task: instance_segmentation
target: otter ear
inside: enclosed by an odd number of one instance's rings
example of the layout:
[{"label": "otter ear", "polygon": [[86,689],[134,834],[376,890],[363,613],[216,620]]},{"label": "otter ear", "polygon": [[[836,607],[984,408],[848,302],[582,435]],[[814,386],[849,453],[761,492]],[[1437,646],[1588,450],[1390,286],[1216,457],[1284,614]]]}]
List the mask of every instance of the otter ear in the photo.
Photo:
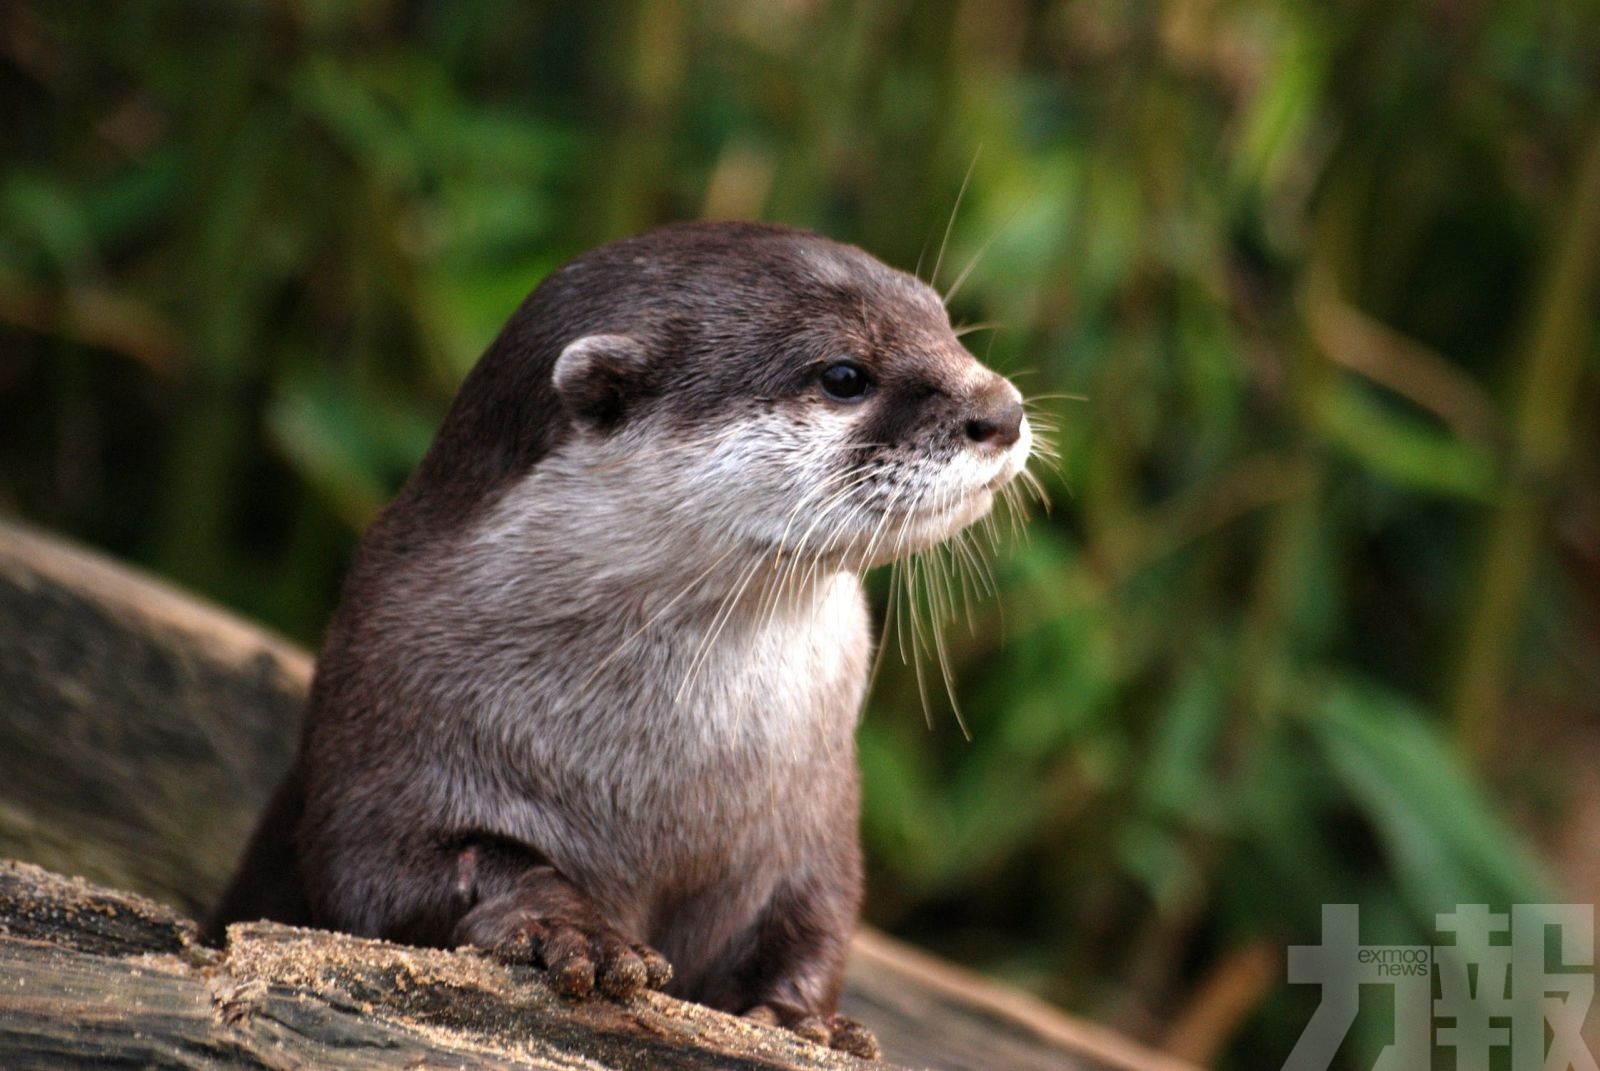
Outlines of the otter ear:
[{"label": "otter ear", "polygon": [[628,336],[597,334],[578,338],[564,348],[555,362],[553,382],[562,403],[579,423],[603,430],[613,427],[622,420],[631,403],[641,394],[648,355],[643,344]]}]

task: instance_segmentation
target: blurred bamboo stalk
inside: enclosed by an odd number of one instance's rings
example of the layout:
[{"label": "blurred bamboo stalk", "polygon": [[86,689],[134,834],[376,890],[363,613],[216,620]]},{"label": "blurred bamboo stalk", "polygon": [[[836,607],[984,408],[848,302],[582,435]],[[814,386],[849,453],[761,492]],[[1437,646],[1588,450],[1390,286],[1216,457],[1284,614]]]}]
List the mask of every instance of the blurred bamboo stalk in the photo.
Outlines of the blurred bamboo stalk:
[{"label": "blurred bamboo stalk", "polygon": [[1227,763],[1230,776],[1240,776],[1262,733],[1275,725],[1290,689],[1300,640],[1295,605],[1302,600],[1306,566],[1323,523],[1328,464],[1315,432],[1317,412],[1338,381],[1339,368],[1319,349],[1309,310],[1319,293],[1348,291],[1359,260],[1355,246],[1361,231],[1367,174],[1349,170],[1331,180],[1312,221],[1317,240],[1296,296],[1303,328],[1284,358],[1286,366],[1285,418],[1292,438],[1283,458],[1283,479],[1301,493],[1284,501],[1269,513],[1240,644],[1233,724],[1229,735]]},{"label": "blurred bamboo stalk", "polygon": [[1578,394],[1593,340],[1596,282],[1600,267],[1600,125],[1591,128],[1544,283],[1536,301],[1523,352],[1515,362],[1522,376],[1516,385],[1517,406],[1511,431],[1509,479],[1485,538],[1473,586],[1473,601],[1461,647],[1451,707],[1455,736],[1462,753],[1482,765],[1499,741],[1507,685],[1516,655],[1526,593],[1540,553],[1540,531],[1558,479],[1567,461]]},{"label": "blurred bamboo stalk", "polygon": [[1316,286],[1308,292],[1307,324],[1319,350],[1333,362],[1391,391],[1440,418],[1459,438],[1478,442],[1495,441],[1501,433],[1496,410],[1490,398],[1473,379],[1443,355],[1370,316],[1330,286]]},{"label": "blurred bamboo stalk", "polygon": [[1229,1043],[1249,1016],[1254,1014],[1280,980],[1285,953],[1279,946],[1269,940],[1257,940],[1230,951],[1219,957],[1196,987],[1193,995],[1167,1031],[1161,1048],[1171,1056],[1203,1066],[1210,1066],[1226,1051]]},{"label": "blurred bamboo stalk", "polygon": [[151,305],[108,287],[72,283],[56,288],[35,285],[11,271],[0,269],[0,324],[15,325],[42,335],[51,335],[85,347],[118,353],[141,363],[158,374],[169,374],[183,359],[181,336],[167,318]]}]

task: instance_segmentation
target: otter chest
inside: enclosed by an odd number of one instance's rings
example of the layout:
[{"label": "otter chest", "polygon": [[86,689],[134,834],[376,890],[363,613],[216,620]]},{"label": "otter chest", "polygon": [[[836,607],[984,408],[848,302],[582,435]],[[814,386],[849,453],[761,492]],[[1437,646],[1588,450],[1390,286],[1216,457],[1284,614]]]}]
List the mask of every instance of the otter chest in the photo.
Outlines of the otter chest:
[{"label": "otter chest", "polygon": [[868,620],[857,580],[841,575],[816,591],[814,598],[775,606],[760,599],[647,635],[623,633],[600,672],[579,663],[556,678],[545,672],[509,727],[518,739],[520,777],[510,809],[518,818],[516,833],[544,847],[558,866],[582,874],[592,886],[622,889],[712,887],[736,873],[759,895],[761,874],[783,872],[832,827],[842,793],[854,794],[854,737],[869,659]]}]

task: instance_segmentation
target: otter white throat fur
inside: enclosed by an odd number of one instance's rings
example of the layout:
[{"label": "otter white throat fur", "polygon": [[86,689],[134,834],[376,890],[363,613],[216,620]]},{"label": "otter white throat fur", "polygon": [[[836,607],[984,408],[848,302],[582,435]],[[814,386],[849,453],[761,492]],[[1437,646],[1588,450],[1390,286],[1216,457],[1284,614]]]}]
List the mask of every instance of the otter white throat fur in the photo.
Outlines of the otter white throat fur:
[{"label": "otter white throat fur", "polygon": [[628,997],[647,986],[790,1028],[825,1044],[870,1056],[872,1035],[834,1012],[862,893],[855,744],[872,643],[859,573],[943,540],[988,511],[995,491],[1021,471],[1033,441],[1017,390],[962,349],[938,294],[855,248],[802,231],[750,223],[676,225],[603,246],[558,269],[527,298],[465,381],[425,459],[363,538],[317,666],[297,761],[271,804],[211,925],[262,917],[431,946],[475,945],[505,958],[545,965],[563,994]]}]

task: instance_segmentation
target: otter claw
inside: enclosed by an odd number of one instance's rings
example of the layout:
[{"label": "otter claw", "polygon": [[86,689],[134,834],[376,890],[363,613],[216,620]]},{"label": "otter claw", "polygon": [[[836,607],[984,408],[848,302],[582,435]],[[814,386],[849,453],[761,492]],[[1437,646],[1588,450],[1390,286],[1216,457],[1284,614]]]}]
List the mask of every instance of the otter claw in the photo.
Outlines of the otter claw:
[{"label": "otter claw", "polygon": [[807,1016],[789,1024],[788,1029],[804,1039],[825,1047],[831,1046],[832,1033],[828,1026],[819,1016]]},{"label": "otter claw", "polygon": [[490,946],[489,952],[502,962],[539,964],[548,971],[551,985],[561,997],[581,1001],[597,993],[613,1000],[629,1001],[646,989],[660,989],[669,982],[673,972],[665,957],[648,946],[629,942],[614,930],[581,926],[554,919],[534,920],[524,920],[510,936]]},{"label": "otter claw", "polygon": [[875,1035],[860,1022],[841,1015],[834,1015],[829,1020],[829,1026],[832,1033],[829,1045],[834,1049],[848,1053],[864,1059],[877,1060],[881,1055],[881,1050]]},{"label": "otter claw", "polygon": [[598,977],[599,990],[606,996],[616,1000],[629,1000],[645,988],[648,982],[648,975],[642,959],[631,949],[625,948],[603,964]]},{"label": "otter claw", "polygon": [[833,1015],[825,1018],[815,1015],[780,1011],[772,1005],[762,1004],[748,1009],[744,1014],[745,1018],[770,1026],[782,1027],[808,1041],[869,1060],[879,1059],[881,1051],[875,1036],[858,1021],[842,1015]]},{"label": "otter claw", "polygon": [[673,969],[669,961],[660,953],[648,945],[634,945],[634,950],[641,958],[646,974],[646,986],[651,989],[658,990],[664,989],[673,977]]},{"label": "otter claw", "polygon": [[550,966],[553,985],[559,994],[569,999],[578,1000],[584,999],[591,995],[594,989],[596,974],[594,964],[586,958],[573,957]]}]

